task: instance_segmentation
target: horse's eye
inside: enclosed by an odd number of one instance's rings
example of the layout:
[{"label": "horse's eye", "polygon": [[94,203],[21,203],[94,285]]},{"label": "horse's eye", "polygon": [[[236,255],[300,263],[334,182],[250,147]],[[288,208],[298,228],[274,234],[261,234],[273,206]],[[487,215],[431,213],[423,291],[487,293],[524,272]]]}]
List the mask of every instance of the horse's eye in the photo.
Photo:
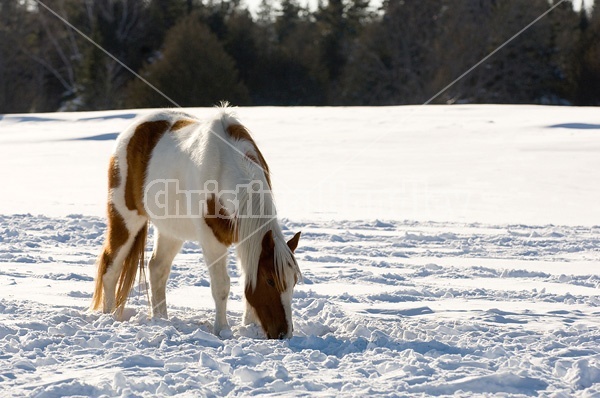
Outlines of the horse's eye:
[{"label": "horse's eye", "polygon": [[272,278],[268,278],[267,281],[268,285],[272,287],[275,287],[275,283],[273,279]]}]

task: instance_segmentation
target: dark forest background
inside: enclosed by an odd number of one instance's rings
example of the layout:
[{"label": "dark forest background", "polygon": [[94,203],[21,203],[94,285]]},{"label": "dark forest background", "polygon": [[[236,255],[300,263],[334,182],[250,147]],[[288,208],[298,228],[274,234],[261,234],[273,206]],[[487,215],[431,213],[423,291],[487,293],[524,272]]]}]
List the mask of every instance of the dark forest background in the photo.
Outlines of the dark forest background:
[{"label": "dark forest background", "polygon": [[[416,104],[423,103],[550,7],[551,0],[388,0],[378,9],[371,8],[368,0],[322,0],[315,12],[302,7],[297,0],[263,0],[254,16],[236,0],[45,0],[46,4],[182,106],[209,106],[226,99],[236,105],[373,105]],[[0,113],[173,106],[43,8],[28,0],[0,0]],[[432,103],[516,103],[600,105],[600,0],[596,0],[591,10],[574,12],[571,2],[564,3],[466,77],[436,98]]]}]

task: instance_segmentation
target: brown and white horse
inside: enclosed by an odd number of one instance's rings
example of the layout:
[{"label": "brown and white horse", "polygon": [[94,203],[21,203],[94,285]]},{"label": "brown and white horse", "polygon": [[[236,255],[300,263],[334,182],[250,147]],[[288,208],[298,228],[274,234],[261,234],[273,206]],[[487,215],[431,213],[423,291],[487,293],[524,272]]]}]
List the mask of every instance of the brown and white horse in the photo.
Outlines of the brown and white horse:
[{"label": "brown and white horse", "polygon": [[217,335],[228,328],[226,309],[230,286],[230,278],[227,271],[227,249],[234,243],[244,276],[246,305],[243,324],[260,323],[268,338],[290,338],[293,330],[291,307],[293,289],[301,274],[293,253],[299,241],[300,232],[286,242],[276,217],[268,166],[248,131],[239,121],[231,109],[223,105],[214,118],[204,122],[182,112],[162,111],[146,116],[119,135],[114,153],[110,159],[108,178],[109,183],[107,233],[105,242],[97,263],[97,275],[91,309],[102,309],[104,313],[122,312],[135,279],[138,267],[143,267],[148,222],[152,222],[155,228],[154,250],[148,265],[151,291],[152,316],[167,317],[165,290],[172,262],[184,241],[198,241],[209,269],[212,293],[216,308],[214,331]]}]

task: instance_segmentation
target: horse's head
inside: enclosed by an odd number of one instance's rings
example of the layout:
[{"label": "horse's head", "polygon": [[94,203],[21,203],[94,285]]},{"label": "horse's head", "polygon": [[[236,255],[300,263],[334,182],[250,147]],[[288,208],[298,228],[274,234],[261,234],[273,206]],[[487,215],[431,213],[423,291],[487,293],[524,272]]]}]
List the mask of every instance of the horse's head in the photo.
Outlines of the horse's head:
[{"label": "horse's head", "polygon": [[[245,293],[247,301],[253,309],[260,323],[268,338],[273,339],[291,338],[293,330],[291,305],[293,290],[299,275],[299,271],[293,253],[297,247],[300,236],[300,232],[287,242],[287,247],[277,247],[270,229],[263,237],[256,278],[256,285],[253,290],[251,286],[246,286]],[[277,252],[283,249],[287,253],[282,254]],[[283,260],[286,264],[277,264]]]}]

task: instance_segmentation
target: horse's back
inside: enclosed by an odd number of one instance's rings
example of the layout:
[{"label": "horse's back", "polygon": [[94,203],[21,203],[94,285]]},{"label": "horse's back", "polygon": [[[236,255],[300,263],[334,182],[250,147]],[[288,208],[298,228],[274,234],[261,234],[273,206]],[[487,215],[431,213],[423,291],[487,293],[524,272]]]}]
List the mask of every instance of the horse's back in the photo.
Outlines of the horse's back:
[{"label": "horse's back", "polygon": [[204,214],[206,183],[217,181],[219,190],[233,190],[247,168],[239,166],[250,159],[258,159],[256,147],[246,131],[230,130],[231,126],[242,126],[231,108],[220,108],[213,117],[202,121],[185,113],[171,110],[153,112],[139,119],[119,135],[111,164],[111,175],[118,175],[121,185],[112,189],[113,202],[121,214],[142,217],[149,220],[159,229],[184,240],[197,240],[206,226],[203,220]]},{"label": "horse's back", "polygon": [[150,141],[155,137],[164,135],[167,131],[178,130],[185,126],[195,123],[201,123],[196,118],[186,113],[168,110],[161,110],[150,113],[139,118],[118,135],[116,143],[115,152],[127,151],[127,147],[132,139],[136,138],[138,144],[145,141]]},{"label": "horse's back", "polygon": [[[184,113],[172,111],[157,111],[138,119],[118,136],[113,154],[110,161],[109,172],[109,201],[126,220],[135,216],[148,217],[145,204],[144,194],[149,178],[150,165],[154,158],[163,158],[164,154],[157,155],[157,146],[163,148],[160,152],[170,152],[163,149],[171,146],[171,152],[176,151],[177,145],[173,138],[174,134],[199,123],[197,119]],[[168,145],[164,145],[163,141],[168,141]]]}]

